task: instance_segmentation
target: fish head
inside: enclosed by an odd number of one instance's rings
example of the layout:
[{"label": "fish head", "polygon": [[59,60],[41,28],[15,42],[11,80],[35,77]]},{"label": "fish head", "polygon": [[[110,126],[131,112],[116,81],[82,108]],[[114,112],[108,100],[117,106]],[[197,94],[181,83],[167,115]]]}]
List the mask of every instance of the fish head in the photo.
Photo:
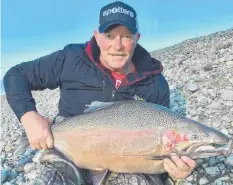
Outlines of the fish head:
[{"label": "fish head", "polygon": [[200,123],[190,119],[182,119],[174,125],[169,129],[164,131],[162,137],[163,142],[165,149],[178,154],[179,155],[185,155],[194,158],[201,158],[213,156],[223,155],[225,156],[230,154],[233,148],[233,144],[231,140],[224,134],[216,129],[212,128]]}]

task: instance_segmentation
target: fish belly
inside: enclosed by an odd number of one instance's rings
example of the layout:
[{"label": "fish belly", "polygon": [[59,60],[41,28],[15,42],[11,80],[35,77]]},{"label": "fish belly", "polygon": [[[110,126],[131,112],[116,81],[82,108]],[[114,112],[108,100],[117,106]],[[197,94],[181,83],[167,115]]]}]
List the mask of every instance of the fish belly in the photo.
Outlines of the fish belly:
[{"label": "fish belly", "polygon": [[151,160],[147,159],[147,155],[160,155],[164,154],[162,150],[161,144],[161,140],[159,137],[158,129],[154,130],[121,130],[101,129],[99,130],[79,130],[54,134],[54,143],[55,147],[73,161],[78,167],[93,170],[109,170],[114,172],[123,173],[135,173],[158,174],[165,172],[162,160]]}]

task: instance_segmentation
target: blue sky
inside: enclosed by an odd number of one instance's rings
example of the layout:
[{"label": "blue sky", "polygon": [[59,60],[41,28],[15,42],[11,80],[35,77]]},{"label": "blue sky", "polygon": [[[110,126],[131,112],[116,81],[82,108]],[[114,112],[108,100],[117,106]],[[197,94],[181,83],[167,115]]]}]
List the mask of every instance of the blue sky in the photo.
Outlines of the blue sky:
[{"label": "blue sky", "polygon": [[[32,60],[50,53],[61,48],[70,43],[81,43],[90,39],[93,34],[94,29],[98,28],[98,18],[100,8],[108,3],[114,1],[108,0],[53,0],[42,0],[38,1],[26,0],[2,0],[1,20],[2,24],[1,37],[2,44],[1,59],[1,79],[8,68],[24,61]],[[233,0],[142,0],[125,0],[125,2],[134,7],[138,14],[139,25],[141,34],[140,44],[150,51],[175,44],[187,39],[209,34],[215,32],[233,28],[233,13],[232,9],[233,5]]]}]

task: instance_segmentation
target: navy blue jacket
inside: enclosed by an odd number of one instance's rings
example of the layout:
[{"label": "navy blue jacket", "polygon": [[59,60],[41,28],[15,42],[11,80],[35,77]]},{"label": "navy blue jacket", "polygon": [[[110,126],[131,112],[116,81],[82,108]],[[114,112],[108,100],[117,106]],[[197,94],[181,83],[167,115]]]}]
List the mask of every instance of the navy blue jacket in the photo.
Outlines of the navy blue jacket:
[{"label": "navy blue jacket", "polygon": [[29,111],[36,111],[35,103],[31,93],[32,90],[54,89],[60,86],[59,115],[67,117],[81,114],[86,107],[85,106],[90,104],[93,101],[115,101],[133,99],[141,99],[168,107],[169,107],[169,89],[168,84],[164,77],[161,73],[162,69],[161,63],[157,60],[151,57],[147,51],[138,44],[137,43],[132,60],[135,65],[137,73],[128,74],[121,84],[119,88],[115,89],[110,71],[100,66],[99,60],[100,51],[93,36],[90,41],[84,44],[72,44],[68,45],[62,50],[57,51],[51,54],[29,62],[22,63],[11,68],[4,77],[4,83],[7,99],[9,103],[19,120],[23,114]]}]

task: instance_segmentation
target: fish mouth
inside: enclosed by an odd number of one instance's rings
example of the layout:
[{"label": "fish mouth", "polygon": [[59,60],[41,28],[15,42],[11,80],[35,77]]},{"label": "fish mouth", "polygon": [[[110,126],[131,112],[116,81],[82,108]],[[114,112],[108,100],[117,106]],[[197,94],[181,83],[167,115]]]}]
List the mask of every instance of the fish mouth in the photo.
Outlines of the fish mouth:
[{"label": "fish mouth", "polygon": [[214,156],[218,156],[220,155],[227,156],[232,152],[233,146],[233,140],[230,140],[228,144],[224,144],[220,143],[218,144],[214,143],[195,144],[190,147],[186,150],[185,155],[192,157],[193,159],[198,158],[204,158]]}]

